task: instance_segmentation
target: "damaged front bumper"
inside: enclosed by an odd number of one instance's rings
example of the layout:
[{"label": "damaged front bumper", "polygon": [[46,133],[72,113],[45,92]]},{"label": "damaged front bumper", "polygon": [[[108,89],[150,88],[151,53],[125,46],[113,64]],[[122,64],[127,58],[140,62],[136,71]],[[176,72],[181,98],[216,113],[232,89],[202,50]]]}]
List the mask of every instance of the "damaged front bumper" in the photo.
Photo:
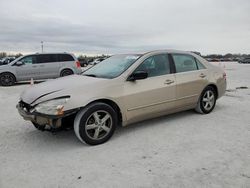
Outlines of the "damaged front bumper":
[{"label": "damaged front bumper", "polygon": [[71,110],[67,111],[65,111],[63,115],[52,115],[42,114],[37,112],[29,105],[21,101],[16,105],[16,107],[19,113],[23,118],[25,120],[30,121],[37,124],[41,126],[48,125],[52,128],[58,128],[62,126],[62,119],[71,115],[75,114],[78,110],[78,109]]}]

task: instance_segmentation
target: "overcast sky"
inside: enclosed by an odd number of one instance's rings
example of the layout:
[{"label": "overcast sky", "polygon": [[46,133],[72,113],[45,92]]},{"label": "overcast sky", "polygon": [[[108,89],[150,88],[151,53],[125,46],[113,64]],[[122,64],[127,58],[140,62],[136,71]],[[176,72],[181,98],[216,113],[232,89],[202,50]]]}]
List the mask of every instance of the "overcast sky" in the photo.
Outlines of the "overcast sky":
[{"label": "overcast sky", "polygon": [[41,46],[40,42],[44,40],[44,48],[46,52],[60,52],[64,51],[77,53],[94,54],[106,53],[110,54],[115,53],[142,52],[150,50],[163,49],[168,49],[191,50],[199,51],[203,54],[220,53],[250,53],[250,0],[150,0],[60,0],[0,0],[0,51],[17,52],[27,53],[32,52],[41,52]]}]

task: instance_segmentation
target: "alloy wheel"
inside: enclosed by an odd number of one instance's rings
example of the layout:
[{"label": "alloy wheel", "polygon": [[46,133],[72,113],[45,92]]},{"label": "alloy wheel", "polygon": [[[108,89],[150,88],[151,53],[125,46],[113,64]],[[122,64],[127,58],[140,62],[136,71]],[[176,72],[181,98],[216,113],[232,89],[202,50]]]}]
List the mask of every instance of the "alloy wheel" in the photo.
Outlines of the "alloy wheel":
[{"label": "alloy wheel", "polygon": [[212,109],[215,103],[215,96],[212,90],[207,90],[203,96],[202,102],[203,108],[207,111],[208,111]]},{"label": "alloy wheel", "polygon": [[102,110],[98,110],[91,114],[88,118],[85,125],[85,131],[88,137],[95,140],[99,140],[107,136],[111,130],[113,124],[111,115],[106,111]]},{"label": "alloy wheel", "polygon": [[5,86],[9,86],[13,85],[14,81],[14,79],[12,75],[10,74],[5,74],[1,75],[1,76],[0,80],[2,85]]}]

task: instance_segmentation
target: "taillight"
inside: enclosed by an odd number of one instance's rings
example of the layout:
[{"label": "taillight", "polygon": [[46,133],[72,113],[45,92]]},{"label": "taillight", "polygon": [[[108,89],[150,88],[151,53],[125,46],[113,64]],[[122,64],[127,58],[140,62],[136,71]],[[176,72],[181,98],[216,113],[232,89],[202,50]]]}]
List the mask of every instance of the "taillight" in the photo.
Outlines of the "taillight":
[{"label": "taillight", "polygon": [[76,64],[77,68],[81,68],[80,62],[78,61],[76,61]]},{"label": "taillight", "polygon": [[223,75],[223,79],[226,80],[226,73],[224,71]]}]

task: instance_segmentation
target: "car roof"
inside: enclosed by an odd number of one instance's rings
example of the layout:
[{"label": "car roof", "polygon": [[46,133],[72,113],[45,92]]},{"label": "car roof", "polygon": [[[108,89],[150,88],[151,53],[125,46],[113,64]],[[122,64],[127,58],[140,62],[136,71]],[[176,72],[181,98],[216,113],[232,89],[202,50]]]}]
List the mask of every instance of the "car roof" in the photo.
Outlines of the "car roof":
[{"label": "car roof", "polygon": [[200,56],[201,55],[197,55],[197,54],[190,51],[172,50],[174,49],[167,49],[163,50],[158,50],[150,51],[142,53],[130,53],[118,54],[114,54],[110,56],[122,55],[127,56],[125,55],[130,56],[139,56],[141,57],[147,55],[153,55],[161,53],[174,53],[183,54],[192,55],[198,57],[196,56]]},{"label": "car roof", "polygon": [[153,54],[156,53],[174,53],[189,54],[195,54],[193,52],[189,51],[176,50],[172,49],[167,49],[163,50],[156,50],[147,52],[142,55],[148,54],[152,54],[151,53]]},{"label": "car roof", "polygon": [[51,53],[53,52],[49,53],[36,53],[28,54],[21,56],[17,58],[14,58],[16,59],[12,61],[11,64],[13,64],[20,60],[22,58],[27,56],[36,55],[48,55],[57,54],[62,55],[60,54],[70,55],[74,58],[77,58],[73,55],[75,54],[65,52],[53,53],[55,52]]},{"label": "car roof", "polygon": [[53,53],[55,52],[51,53],[53,52],[50,52],[46,53],[40,53],[28,54],[31,55],[45,55],[58,54],[66,54],[73,55],[71,53],[63,52],[55,53],[57,52]]}]

